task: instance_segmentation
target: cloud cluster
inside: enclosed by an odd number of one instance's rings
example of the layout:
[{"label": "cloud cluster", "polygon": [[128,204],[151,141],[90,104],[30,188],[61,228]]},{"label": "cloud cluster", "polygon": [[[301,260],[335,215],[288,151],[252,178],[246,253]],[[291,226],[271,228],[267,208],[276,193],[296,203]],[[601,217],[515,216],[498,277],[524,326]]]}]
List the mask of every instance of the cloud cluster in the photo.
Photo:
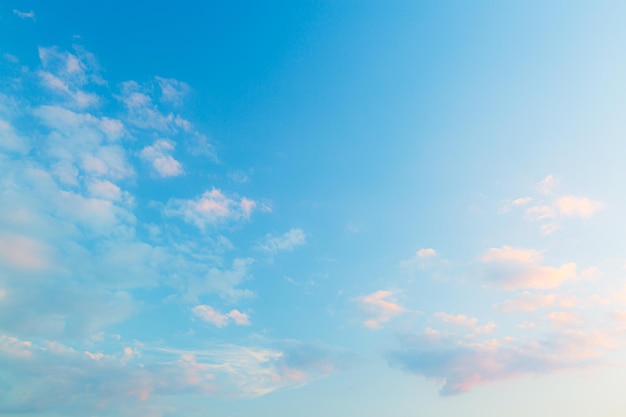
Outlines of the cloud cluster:
[{"label": "cloud cluster", "polygon": [[608,336],[599,332],[585,332],[565,330],[553,333],[541,340],[525,341],[508,337],[477,342],[469,342],[447,336],[433,335],[431,331],[424,334],[404,336],[400,341],[400,348],[387,352],[387,358],[391,366],[397,367],[405,371],[438,381],[442,384],[441,395],[452,395],[470,391],[477,385],[510,379],[525,375],[535,375],[570,369],[581,368],[595,365],[602,361],[608,351],[615,346]]},{"label": "cloud cluster", "polygon": [[524,213],[524,218],[528,221],[533,222],[537,222],[541,225],[540,230],[543,235],[549,235],[561,228],[565,220],[570,219],[588,219],[592,217],[602,210],[606,208],[606,203],[586,197],[567,195],[555,196],[555,192],[560,183],[560,178],[553,175],[549,175],[537,184],[536,188],[540,195],[536,198],[530,197],[517,198],[505,204],[500,208],[499,213],[502,214],[506,213],[517,207],[526,206]]}]

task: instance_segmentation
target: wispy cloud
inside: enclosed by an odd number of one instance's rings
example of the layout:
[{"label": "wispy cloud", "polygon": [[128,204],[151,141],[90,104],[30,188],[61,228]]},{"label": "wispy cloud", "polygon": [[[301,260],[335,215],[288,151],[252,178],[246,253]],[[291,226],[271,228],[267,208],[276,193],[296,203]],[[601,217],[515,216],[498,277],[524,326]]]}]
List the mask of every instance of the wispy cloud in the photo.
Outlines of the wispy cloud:
[{"label": "wispy cloud", "polygon": [[537,188],[540,193],[546,195],[553,193],[559,185],[561,180],[559,176],[553,175],[552,174],[547,176],[537,184]]},{"label": "wispy cloud", "polygon": [[399,315],[410,311],[397,303],[394,299],[394,292],[387,290],[381,290],[357,299],[360,303],[360,307],[371,315],[371,317],[363,322],[365,326],[371,329],[379,329],[387,322]]},{"label": "wispy cloud", "polygon": [[[12,391],[0,390],[0,413],[18,414],[25,412],[59,412],[69,416],[81,416],[87,413],[103,413],[122,416],[151,415],[157,409],[164,410],[162,399],[171,402],[174,395],[199,395],[205,397],[246,398],[257,397],[281,389],[300,386],[343,369],[351,362],[348,354],[336,348],[293,341],[277,342],[270,347],[219,344],[205,350],[182,350],[141,346],[141,356],[131,347],[120,342],[116,353],[104,353],[93,348],[87,350],[54,342],[39,344],[12,337],[0,336],[0,363],[4,372],[13,382]],[[55,375],[54,379],[40,379],[42,375]],[[68,397],[72,398],[73,407],[66,406]],[[184,409],[176,411],[184,413]]]},{"label": "wispy cloud", "polygon": [[24,19],[28,19],[35,20],[35,15],[34,11],[30,10],[31,11],[21,11],[17,9],[13,9],[13,13],[20,18]]},{"label": "wispy cloud", "polygon": [[306,242],[306,234],[302,229],[296,228],[292,228],[287,232],[279,236],[275,236],[271,234],[266,235],[265,240],[258,245],[259,249],[270,254],[275,254],[284,251],[293,251],[296,247],[304,245]]}]

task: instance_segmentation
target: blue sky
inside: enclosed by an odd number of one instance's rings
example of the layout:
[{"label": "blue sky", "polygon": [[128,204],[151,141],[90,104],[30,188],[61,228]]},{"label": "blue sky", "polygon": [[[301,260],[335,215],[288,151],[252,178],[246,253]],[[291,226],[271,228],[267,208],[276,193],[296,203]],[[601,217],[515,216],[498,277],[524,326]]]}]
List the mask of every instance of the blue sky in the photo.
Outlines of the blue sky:
[{"label": "blue sky", "polygon": [[13,0],[0,7],[0,416],[85,416],[364,416],[621,416],[626,403],[623,396],[626,326],[625,198],[620,183],[625,176],[625,6],[619,2],[269,2],[103,2]]}]

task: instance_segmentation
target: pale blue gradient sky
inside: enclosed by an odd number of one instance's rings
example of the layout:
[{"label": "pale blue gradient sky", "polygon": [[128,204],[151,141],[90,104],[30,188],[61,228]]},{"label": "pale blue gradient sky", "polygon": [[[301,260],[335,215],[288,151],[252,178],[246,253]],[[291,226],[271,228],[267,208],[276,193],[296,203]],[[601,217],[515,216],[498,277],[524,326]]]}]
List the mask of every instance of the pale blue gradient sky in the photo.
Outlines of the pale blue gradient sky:
[{"label": "pale blue gradient sky", "polygon": [[0,416],[335,416],[621,416],[626,403],[618,389],[624,382],[626,315],[625,193],[621,192],[625,150],[626,7],[621,2],[270,2],[107,2],[99,4],[65,0],[57,2],[10,1],[0,7]]}]

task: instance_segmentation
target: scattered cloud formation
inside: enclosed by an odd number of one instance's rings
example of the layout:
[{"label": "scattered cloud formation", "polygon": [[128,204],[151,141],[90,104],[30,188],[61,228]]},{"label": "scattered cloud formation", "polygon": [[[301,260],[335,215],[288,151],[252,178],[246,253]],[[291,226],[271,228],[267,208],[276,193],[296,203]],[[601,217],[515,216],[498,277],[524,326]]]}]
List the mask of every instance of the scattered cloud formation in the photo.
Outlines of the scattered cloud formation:
[{"label": "scattered cloud formation", "polygon": [[408,312],[409,310],[399,305],[393,298],[394,292],[387,290],[381,290],[359,298],[358,299],[361,308],[370,314],[372,317],[364,321],[363,324],[370,329],[377,329],[381,328],[383,324],[389,321],[399,315]]},{"label": "scattered cloud formation", "polygon": [[[562,228],[564,222],[568,219],[587,219],[592,217],[598,212],[606,208],[606,203],[585,197],[567,195],[561,196],[554,196],[554,192],[560,182],[560,178],[553,175],[549,175],[540,182],[536,187],[540,194],[537,198],[529,197],[517,198],[506,204],[500,208],[499,213],[503,214],[508,212],[513,208],[517,206],[527,206],[524,212],[524,218],[528,221],[540,223],[540,231],[542,235],[547,236]],[[528,205],[531,202],[535,203],[529,206]]]},{"label": "scattered cloud formation", "polygon": [[486,281],[507,290],[528,289],[549,289],[558,287],[566,282],[577,278],[576,263],[567,263],[557,267],[541,265],[542,255],[539,251],[528,249],[522,249],[505,246],[500,248],[491,248],[481,256],[481,262],[485,265],[484,274]]}]

